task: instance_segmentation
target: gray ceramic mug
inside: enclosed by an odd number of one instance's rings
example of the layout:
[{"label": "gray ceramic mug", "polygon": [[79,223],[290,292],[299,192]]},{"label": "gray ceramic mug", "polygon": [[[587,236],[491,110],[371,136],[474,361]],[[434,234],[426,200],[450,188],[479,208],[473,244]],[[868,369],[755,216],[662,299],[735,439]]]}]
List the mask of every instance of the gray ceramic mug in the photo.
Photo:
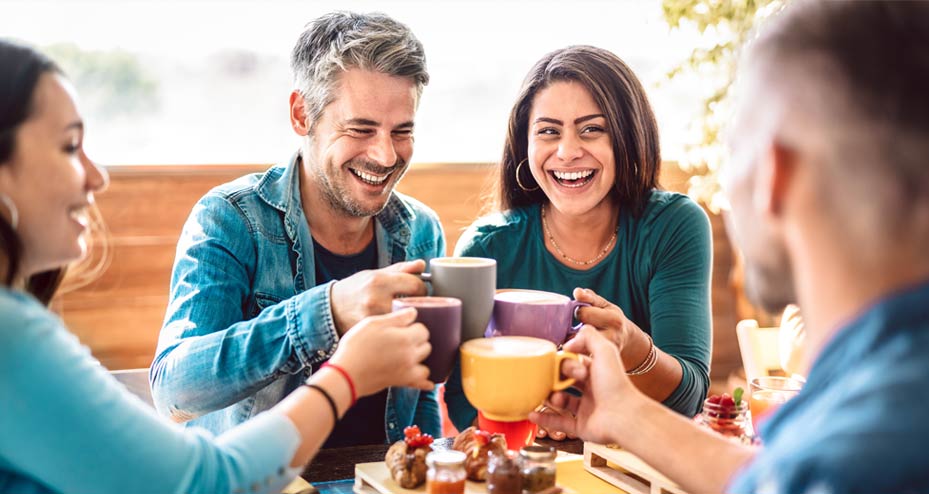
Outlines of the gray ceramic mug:
[{"label": "gray ceramic mug", "polygon": [[577,308],[591,304],[576,301],[564,295],[545,291],[514,289],[501,289],[496,292],[493,314],[485,333],[485,337],[506,336],[529,336],[545,339],[560,345],[579,331],[583,324],[572,325]]},{"label": "gray ceramic mug", "polygon": [[444,257],[430,259],[429,272],[419,275],[423,280],[431,284],[431,295],[436,296],[458,298],[462,303],[461,342],[483,337],[494,307],[494,297],[496,286],[496,260],[487,258],[471,257]]}]

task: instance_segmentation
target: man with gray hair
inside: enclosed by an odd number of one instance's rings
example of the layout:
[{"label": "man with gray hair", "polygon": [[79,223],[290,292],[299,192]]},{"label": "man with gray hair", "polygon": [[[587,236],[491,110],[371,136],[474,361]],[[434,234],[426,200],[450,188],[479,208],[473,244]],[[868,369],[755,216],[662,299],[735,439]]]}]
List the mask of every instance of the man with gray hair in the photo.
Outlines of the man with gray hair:
[{"label": "man with gray hair", "polygon": [[[221,432],[273,406],[315,372],[338,372],[354,394],[350,370],[325,365],[341,335],[364,317],[389,312],[393,297],[426,294],[425,286],[418,276],[429,259],[445,255],[445,240],[436,214],[424,205],[392,190],[408,168],[413,149],[414,118],[420,95],[429,78],[422,45],[407,27],[385,15],[335,12],[312,21],[298,39],[291,58],[295,86],[290,96],[290,124],[301,139],[300,149],[287,161],[260,174],[250,175],[213,189],[195,205],[179,241],[170,290],[170,301],[149,377],[157,410],[181,422]],[[407,388],[395,388],[362,398],[347,412],[325,444],[329,447],[392,442],[403,438],[403,428],[414,424],[436,436],[441,428],[436,393]]]},{"label": "man with gray hair", "polygon": [[884,493],[929,492],[929,399],[929,256],[929,2],[806,2],[794,2],[765,28],[745,54],[740,68],[739,103],[730,143],[731,155],[723,185],[733,210],[727,218],[731,237],[742,248],[747,266],[746,285],[751,298],[773,312],[797,301],[805,317],[807,353],[814,359],[802,392],[760,421],[761,448],[734,443],[670,412],[638,391],[625,376],[616,346],[589,326],[564,348],[592,355],[587,365],[566,361],[561,371],[582,381],[584,396],[578,401],[561,393],[550,398],[555,407],[567,408],[563,416],[533,415],[542,426],[574,433],[588,440],[620,444],[672,478],[689,492],[800,493]]}]

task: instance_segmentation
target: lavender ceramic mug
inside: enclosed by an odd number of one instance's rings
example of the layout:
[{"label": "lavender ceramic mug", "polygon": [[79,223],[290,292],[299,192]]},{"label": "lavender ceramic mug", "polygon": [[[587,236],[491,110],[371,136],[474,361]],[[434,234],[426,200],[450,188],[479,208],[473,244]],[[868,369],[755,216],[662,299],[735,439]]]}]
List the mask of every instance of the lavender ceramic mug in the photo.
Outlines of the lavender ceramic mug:
[{"label": "lavender ceramic mug", "polygon": [[579,331],[582,324],[572,325],[577,308],[590,305],[583,302],[579,302],[561,294],[536,290],[502,289],[496,291],[492,316],[485,333],[485,337],[506,336],[528,336],[546,339],[559,346]]}]

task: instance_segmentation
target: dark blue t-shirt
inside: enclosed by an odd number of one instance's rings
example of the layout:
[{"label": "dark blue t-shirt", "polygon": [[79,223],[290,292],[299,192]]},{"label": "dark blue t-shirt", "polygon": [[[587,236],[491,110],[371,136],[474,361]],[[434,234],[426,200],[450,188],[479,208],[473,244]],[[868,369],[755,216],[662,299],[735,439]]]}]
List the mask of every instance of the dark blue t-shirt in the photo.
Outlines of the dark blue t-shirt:
[{"label": "dark blue t-shirt", "polygon": [[[375,394],[360,398],[357,402],[336,425],[323,446],[327,448],[386,443],[385,416],[387,389]],[[330,252],[314,240],[315,271],[317,284],[322,284],[346,278],[360,271],[377,268],[377,248],[374,240],[358,254],[343,256]],[[320,363],[313,370],[318,370]]]},{"label": "dark blue t-shirt", "polygon": [[815,361],[802,392],[779,409],[759,428],[765,446],[752,462],[736,475],[727,492],[740,493],[890,493],[929,492],[929,390],[929,281],[889,296],[867,309],[837,332]]}]

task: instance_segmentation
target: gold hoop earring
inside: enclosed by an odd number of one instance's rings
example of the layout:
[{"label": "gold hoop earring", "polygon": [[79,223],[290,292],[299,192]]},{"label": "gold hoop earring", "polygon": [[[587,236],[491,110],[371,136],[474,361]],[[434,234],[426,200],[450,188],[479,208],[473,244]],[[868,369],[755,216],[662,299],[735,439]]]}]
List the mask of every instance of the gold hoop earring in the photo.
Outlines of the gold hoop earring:
[{"label": "gold hoop earring", "polygon": [[12,200],[7,194],[0,192],[0,204],[2,204],[8,209],[10,217],[10,224],[11,228],[15,231],[18,225],[18,209],[15,204]]},{"label": "gold hoop earring", "polygon": [[528,158],[520,161],[516,168],[515,176],[517,183],[518,187],[525,192],[530,192],[535,191],[541,189],[538,185],[534,188],[530,189],[525,187],[522,183],[520,179],[520,170],[522,165],[528,161]]}]

